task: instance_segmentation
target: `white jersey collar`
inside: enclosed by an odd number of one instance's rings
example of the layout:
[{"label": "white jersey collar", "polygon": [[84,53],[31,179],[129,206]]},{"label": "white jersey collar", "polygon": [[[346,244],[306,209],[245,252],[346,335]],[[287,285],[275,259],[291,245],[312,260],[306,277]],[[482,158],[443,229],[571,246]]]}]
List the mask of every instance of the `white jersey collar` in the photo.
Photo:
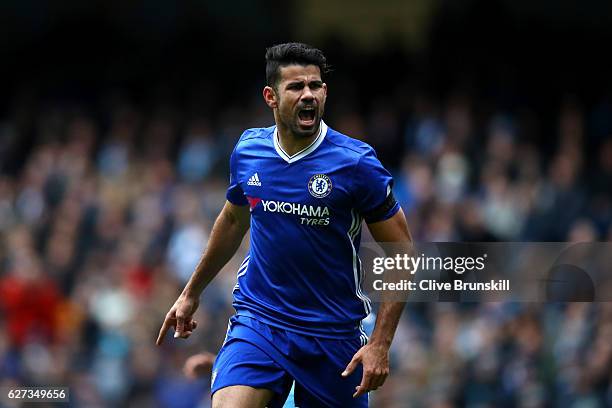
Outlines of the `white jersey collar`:
[{"label": "white jersey collar", "polygon": [[323,141],[327,133],[328,127],[323,120],[321,120],[318,134],[311,144],[305,148],[291,156],[286,153],[281,146],[278,135],[278,128],[275,126],[273,135],[274,147],[279,156],[284,159],[288,163],[292,163],[297,161],[308,155],[317,149],[318,147]]}]

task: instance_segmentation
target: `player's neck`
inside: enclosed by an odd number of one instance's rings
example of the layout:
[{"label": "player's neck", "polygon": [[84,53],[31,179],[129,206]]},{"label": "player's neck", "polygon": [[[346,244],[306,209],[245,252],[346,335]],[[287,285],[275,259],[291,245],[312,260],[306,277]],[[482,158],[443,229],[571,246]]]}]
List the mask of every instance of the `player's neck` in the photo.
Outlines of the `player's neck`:
[{"label": "player's neck", "polygon": [[287,155],[292,156],[297,153],[303,150],[310,145],[316,139],[319,134],[321,125],[319,121],[319,125],[316,130],[312,135],[307,137],[301,136],[297,136],[293,134],[288,127],[282,125],[277,123],[277,127],[279,144]]}]

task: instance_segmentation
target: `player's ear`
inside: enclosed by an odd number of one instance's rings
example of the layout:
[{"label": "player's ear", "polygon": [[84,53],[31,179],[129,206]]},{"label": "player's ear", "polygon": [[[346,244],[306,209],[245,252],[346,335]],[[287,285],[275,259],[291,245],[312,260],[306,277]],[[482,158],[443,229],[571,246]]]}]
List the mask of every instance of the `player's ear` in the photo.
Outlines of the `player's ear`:
[{"label": "player's ear", "polygon": [[265,86],[263,90],[263,96],[266,104],[272,109],[277,108],[278,104],[277,97],[275,90],[273,88],[269,86]]}]

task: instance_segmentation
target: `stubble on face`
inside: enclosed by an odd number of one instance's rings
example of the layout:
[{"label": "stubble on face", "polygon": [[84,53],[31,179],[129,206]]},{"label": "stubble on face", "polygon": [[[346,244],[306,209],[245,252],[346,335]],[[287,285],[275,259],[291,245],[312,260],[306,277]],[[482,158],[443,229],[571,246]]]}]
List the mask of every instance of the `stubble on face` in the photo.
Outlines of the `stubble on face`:
[{"label": "stubble on face", "polygon": [[280,68],[281,78],[275,88],[278,106],[277,112],[280,125],[289,130],[295,137],[304,138],[312,137],[318,132],[321,119],[323,115],[326,97],[326,85],[322,82],[319,68],[314,65],[291,65]]}]

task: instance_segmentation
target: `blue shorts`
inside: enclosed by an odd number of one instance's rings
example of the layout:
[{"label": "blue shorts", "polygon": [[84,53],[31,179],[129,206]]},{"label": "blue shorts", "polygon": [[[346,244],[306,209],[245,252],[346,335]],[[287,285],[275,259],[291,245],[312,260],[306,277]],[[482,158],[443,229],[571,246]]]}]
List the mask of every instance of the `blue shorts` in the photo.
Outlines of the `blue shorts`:
[{"label": "blue shorts", "polygon": [[342,373],[354,355],[364,345],[359,337],[347,340],[325,339],[303,335],[264,324],[252,318],[243,316],[233,316],[230,320],[230,325],[226,339],[213,365],[212,394],[222,388],[234,385],[243,385],[271,390],[276,394],[268,406],[272,408],[282,407],[295,381],[294,397],[296,406],[303,408],[337,407],[343,408],[368,406],[368,394],[363,395],[358,398],[352,397],[362,378],[362,369],[361,365],[347,378],[341,377]]}]

